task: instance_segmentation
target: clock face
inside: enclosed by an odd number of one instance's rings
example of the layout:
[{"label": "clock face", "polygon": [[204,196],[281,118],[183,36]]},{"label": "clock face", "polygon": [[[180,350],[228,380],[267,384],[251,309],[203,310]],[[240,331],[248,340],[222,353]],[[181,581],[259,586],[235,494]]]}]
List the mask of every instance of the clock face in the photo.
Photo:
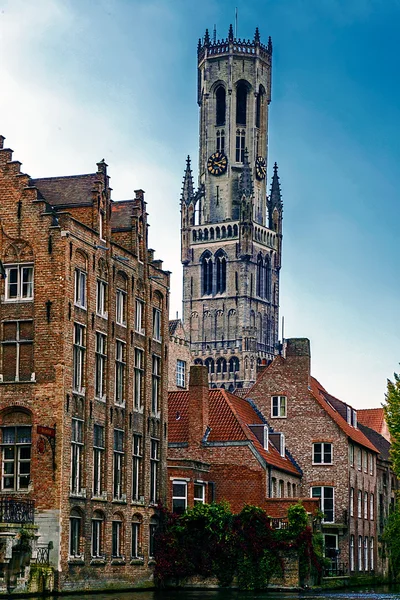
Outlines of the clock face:
[{"label": "clock face", "polygon": [[257,179],[261,180],[265,178],[266,174],[266,163],[265,159],[261,156],[257,156],[256,161],[255,167],[256,171],[256,175]]},{"label": "clock face", "polygon": [[217,176],[221,175],[226,172],[227,168],[228,161],[226,155],[222,152],[217,151],[210,156],[207,163],[207,169],[210,174]]}]

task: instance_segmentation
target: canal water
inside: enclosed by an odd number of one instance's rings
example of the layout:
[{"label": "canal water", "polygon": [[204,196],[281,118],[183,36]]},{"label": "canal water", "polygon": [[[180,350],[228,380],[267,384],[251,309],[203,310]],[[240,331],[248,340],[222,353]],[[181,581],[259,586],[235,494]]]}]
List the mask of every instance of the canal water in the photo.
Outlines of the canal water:
[{"label": "canal water", "polygon": [[[352,590],[333,592],[275,592],[271,590],[264,592],[245,592],[233,590],[198,590],[194,591],[180,590],[156,591],[120,592],[88,594],[82,594],[67,596],[50,597],[46,596],[47,600],[163,600],[363,600],[400,600],[400,586],[379,586],[367,589],[359,588]],[[43,600],[42,596],[30,600]]]}]

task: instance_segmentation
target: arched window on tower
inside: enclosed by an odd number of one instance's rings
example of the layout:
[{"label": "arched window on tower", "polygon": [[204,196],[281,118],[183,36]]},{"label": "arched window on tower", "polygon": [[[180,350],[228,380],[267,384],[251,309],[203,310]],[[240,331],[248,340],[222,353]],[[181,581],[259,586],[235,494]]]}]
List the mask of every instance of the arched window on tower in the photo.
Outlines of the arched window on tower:
[{"label": "arched window on tower", "polygon": [[236,124],[241,125],[246,125],[247,111],[247,86],[244,82],[240,82],[237,86],[236,91]]},{"label": "arched window on tower", "polygon": [[224,293],[226,290],[226,257],[225,253],[220,249],[216,254],[215,264],[216,272],[216,293]]},{"label": "arched window on tower", "polygon": [[227,369],[227,366],[226,359],[221,357],[217,359],[217,373],[219,374],[226,373]]},{"label": "arched window on tower", "polygon": [[209,375],[214,373],[214,361],[213,359],[209,357],[210,358],[205,359],[204,364],[207,367]]},{"label": "arched window on tower", "polygon": [[265,112],[265,88],[261,85],[260,85],[256,100],[256,128],[260,128],[262,124],[265,120],[264,110]]},{"label": "arched window on tower", "polygon": [[202,261],[202,275],[203,295],[208,295],[212,294],[213,274],[213,267],[212,256],[210,252],[206,252],[203,256]]},{"label": "arched window on tower", "polygon": [[234,373],[239,371],[239,361],[238,357],[232,357],[229,362],[229,369],[230,373]]},{"label": "arched window on tower", "polygon": [[257,268],[256,289],[256,295],[259,297],[263,297],[263,293],[264,289],[263,284],[263,278],[264,272],[263,259],[261,254],[259,254],[257,260]]},{"label": "arched window on tower", "polygon": [[269,257],[265,257],[264,270],[264,285],[263,296],[268,300],[272,299],[271,298],[271,262]]},{"label": "arched window on tower", "polygon": [[225,145],[225,135],[224,130],[218,130],[216,136],[216,150],[222,153],[224,153]]},{"label": "arched window on tower", "polygon": [[215,95],[216,99],[216,125],[218,126],[225,125],[226,103],[226,92],[224,86],[219,86],[216,91]]}]

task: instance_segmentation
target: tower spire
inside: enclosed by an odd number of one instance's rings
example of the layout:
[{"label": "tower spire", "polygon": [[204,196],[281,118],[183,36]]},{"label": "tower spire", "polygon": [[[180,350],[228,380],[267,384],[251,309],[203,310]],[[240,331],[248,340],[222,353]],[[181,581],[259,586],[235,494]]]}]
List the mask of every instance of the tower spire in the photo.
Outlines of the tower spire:
[{"label": "tower spire", "polygon": [[229,27],[228,39],[229,41],[233,41],[234,37],[233,31],[233,27],[231,23]]},{"label": "tower spire", "polygon": [[254,42],[259,43],[260,43],[260,36],[259,29],[260,28],[256,27],[254,38]]},{"label": "tower spire", "polygon": [[184,174],[183,184],[182,188],[181,201],[187,203],[185,204],[190,204],[194,197],[194,189],[192,172],[191,167],[191,162],[189,154],[186,160],[186,166]]},{"label": "tower spire", "polygon": [[205,46],[209,46],[210,44],[210,38],[208,28],[207,28],[205,32],[204,40],[204,44]]},{"label": "tower spire", "polygon": [[282,203],[282,199],[280,186],[280,182],[278,174],[278,166],[276,162],[274,164],[274,171],[271,184],[270,195],[269,200],[272,209],[276,207],[276,208],[281,209],[283,204]]}]

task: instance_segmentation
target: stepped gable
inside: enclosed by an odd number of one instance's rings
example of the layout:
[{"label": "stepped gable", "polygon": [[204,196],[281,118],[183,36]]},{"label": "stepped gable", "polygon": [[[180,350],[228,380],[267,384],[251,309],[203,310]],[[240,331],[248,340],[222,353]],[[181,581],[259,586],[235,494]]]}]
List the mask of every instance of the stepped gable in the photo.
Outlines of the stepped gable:
[{"label": "stepped gable", "polygon": [[38,188],[39,198],[43,199],[51,205],[59,207],[80,206],[92,205],[93,201],[93,191],[98,187],[99,179],[99,173],[93,173],[89,174],[44,178],[30,179],[30,186]]},{"label": "stepped gable", "polygon": [[[333,398],[314,377],[310,377],[310,390],[312,395],[319,404],[331,417],[348,437],[355,442],[375,452],[379,452],[372,442],[361,432],[361,430],[350,425],[332,405],[327,398]],[[335,401],[345,404],[343,402],[335,398]]]},{"label": "stepped gable", "polygon": [[112,210],[111,215],[111,227],[112,231],[122,231],[131,230],[132,226],[132,222],[131,219],[133,215],[133,209],[135,205],[135,200],[131,199],[130,200],[114,201],[111,206]]},{"label": "stepped gable", "polygon": [[[208,396],[209,400],[209,425],[210,431],[206,442],[251,442],[259,455],[266,463],[285,471],[299,475],[299,471],[287,456],[282,457],[270,441],[268,451],[266,451],[251,430],[248,425],[259,424],[266,424],[247,401],[232,394],[223,389],[211,389]],[[189,391],[171,391],[169,395],[168,411],[169,415],[169,443],[184,443],[188,441],[188,429],[189,425],[188,412]]]}]

